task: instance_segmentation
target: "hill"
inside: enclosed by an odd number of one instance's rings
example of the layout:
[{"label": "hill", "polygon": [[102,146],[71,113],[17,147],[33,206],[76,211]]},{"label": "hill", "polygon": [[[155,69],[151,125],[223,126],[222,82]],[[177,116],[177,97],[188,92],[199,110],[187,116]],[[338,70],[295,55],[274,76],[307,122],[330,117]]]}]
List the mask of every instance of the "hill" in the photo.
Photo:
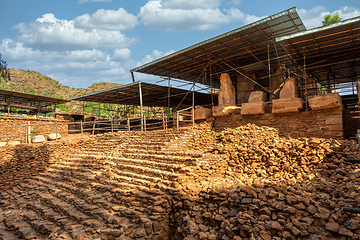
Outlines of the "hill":
[{"label": "hill", "polygon": [[0,89],[9,90],[25,93],[38,95],[55,98],[65,99],[90,93],[107,89],[122,85],[120,84],[105,82],[96,83],[92,85],[87,88],[74,88],[63,85],[57,81],[49,77],[35,71],[15,69],[8,69],[9,74],[10,72],[11,80],[8,82],[0,84]]}]

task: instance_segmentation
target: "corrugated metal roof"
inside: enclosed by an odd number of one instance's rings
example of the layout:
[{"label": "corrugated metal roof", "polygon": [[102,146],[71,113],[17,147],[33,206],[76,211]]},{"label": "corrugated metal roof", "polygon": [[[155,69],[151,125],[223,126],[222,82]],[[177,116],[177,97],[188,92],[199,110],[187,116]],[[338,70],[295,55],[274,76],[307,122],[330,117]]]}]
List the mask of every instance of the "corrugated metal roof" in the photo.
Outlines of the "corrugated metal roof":
[{"label": "corrugated metal roof", "polygon": [[303,65],[305,56],[306,69],[309,74],[325,85],[353,81],[357,79],[360,75],[360,16],[355,18],[350,19],[329,25],[290,35],[276,38],[277,42],[282,44],[298,63]]},{"label": "corrugated metal roof", "polygon": [[[306,29],[299,16],[296,7],[287,10],[260,20],[194,45],[136,68],[131,70],[131,72],[139,72],[153,75],[180,79],[188,81],[195,82],[203,72],[208,76],[213,75],[218,75],[223,72],[231,72],[232,68],[256,70],[263,70],[267,75],[267,69],[266,64],[255,64],[260,61],[266,62],[268,58],[267,53],[268,44],[270,44],[270,54],[272,59],[276,54],[273,39],[285,35],[305,31]],[[213,86],[219,86],[219,78],[213,78],[214,83]],[[210,85],[210,79],[203,79],[200,83]]]},{"label": "corrugated metal roof", "polygon": [[[184,108],[192,105],[192,93],[186,90],[147,83],[141,82],[137,82],[117,87],[88,94],[68,99],[69,100],[85,101],[107,103],[129,105],[133,105],[137,106],[140,105],[139,84],[141,84],[143,104],[144,106],[163,107],[177,107],[181,102],[180,108]],[[194,92],[195,105],[206,105],[212,103],[210,94],[207,94],[198,92]],[[217,101],[217,96],[213,95],[215,101]],[[170,94],[169,99],[167,96]]]}]

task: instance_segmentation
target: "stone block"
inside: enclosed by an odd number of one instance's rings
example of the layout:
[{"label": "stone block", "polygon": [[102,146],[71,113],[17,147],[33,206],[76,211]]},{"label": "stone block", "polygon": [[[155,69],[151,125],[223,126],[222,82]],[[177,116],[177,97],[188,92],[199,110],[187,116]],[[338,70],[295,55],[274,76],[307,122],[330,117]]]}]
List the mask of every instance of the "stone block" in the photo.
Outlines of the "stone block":
[{"label": "stone block", "polygon": [[266,103],[263,101],[258,101],[260,102],[255,102],[243,103],[241,109],[241,114],[244,115],[252,115],[261,114],[265,114],[265,109]]},{"label": "stone block", "polygon": [[195,120],[201,120],[206,119],[212,117],[212,110],[208,108],[197,108],[199,109],[195,109],[194,116]]},{"label": "stone block", "polygon": [[229,76],[227,73],[222,73],[220,77],[220,81],[221,85],[219,90],[218,97],[219,106],[234,106],[236,105],[235,100],[235,89]]},{"label": "stone block", "polygon": [[59,133],[55,134],[57,133],[52,133],[48,135],[48,140],[52,141],[53,140],[60,139],[61,137],[61,135]]},{"label": "stone block", "polygon": [[304,102],[302,99],[298,98],[285,98],[283,99],[275,99],[273,100],[272,111],[273,114],[290,113],[294,112],[298,112],[302,110],[303,108]]},{"label": "stone block", "polygon": [[10,141],[6,144],[9,146],[15,146],[21,144],[20,141]]},{"label": "stone block", "polygon": [[0,142],[0,147],[2,147],[6,146],[7,143],[5,142]]},{"label": "stone block", "polygon": [[214,106],[212,109],[212,115],[215,117],[221,116],[225,116],[233,114],[241,114],[241,107],[233,106]]},{"label": "stone block", "polygon": [[42,135],[36,135],[33,140],[32,142],[37,143],[46,142],[46,140],[44,136]]},{"label": "stone block", "polygon": [[296,80],[294,78],[290,78],[288,79],[287,79],[283,87],[280,92],[280,99],[289,98],[296,98],[297,96],[297,87]]},{"label": "stone block", "polygon": [[325,94],[313,96],[309,97],[308,103],[309,101],[309,107],[313,110],[331,109],[334,108],[342,108],[342,101],[341,96],[337,93],[328,93],[330,94]]},{"label": "stone block", "polygon": [[266,100],[266,93],[262,91],[253,91],[255,92],[251,92],[250,97],[249,95],[248,103],[261,102],[265,102]]},{"label": "stone block", "polygon": [[325,124],[328,125],[338,125],[338,124],[342,125],[343,123],[342,118],[340,117],[336,118],[329,118],[325,120]]}]

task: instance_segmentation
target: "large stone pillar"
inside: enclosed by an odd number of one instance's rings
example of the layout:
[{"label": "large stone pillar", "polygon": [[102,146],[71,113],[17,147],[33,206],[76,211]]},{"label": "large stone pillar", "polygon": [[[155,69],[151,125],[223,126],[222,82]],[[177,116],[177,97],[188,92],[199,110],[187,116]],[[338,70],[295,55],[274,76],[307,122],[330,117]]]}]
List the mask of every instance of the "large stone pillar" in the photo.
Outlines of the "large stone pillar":
[{"label": "large stone pillar", "polygon": [[[252,92],[253,92],[255,88],[255,84],[241,74],[237,73],[237,104],[239,104],[246,103],[248,100],[251,93]],[[252,72],[243,72],[245,75],[254,80],[255,80],[255,74]]]}]

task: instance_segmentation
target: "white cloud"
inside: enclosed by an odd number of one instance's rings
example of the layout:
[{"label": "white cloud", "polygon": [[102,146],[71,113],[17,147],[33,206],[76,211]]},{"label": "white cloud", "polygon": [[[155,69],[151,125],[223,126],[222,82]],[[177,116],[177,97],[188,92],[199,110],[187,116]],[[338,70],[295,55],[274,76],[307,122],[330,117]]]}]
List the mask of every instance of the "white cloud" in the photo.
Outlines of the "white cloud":
[{"label": "white cloud", "polygon": [[[9,39],[5,39],[0,44],[0,51],[9,64],[8,67],[13,68],[38,71],[43,74],[53,78],[65,85],[72,87],[87,87],[93,83],[102,81],[122,83],[127,83],[131,78],[129,70],[135,63],[129,65],[125,62],[121,62],[112,60],[108,53],[97,49],[85,50],[50,51],[42,51],[26,47],[21,43]],[[120,56],[121,51],[124,59],[126,55],[127,50],[117,51],[115,50],[116,55]]]},{"label": "white cloud", "polygon": [[76,28],[73,20],[58,20],[53,14],[49,13],[43,15],[42,18],[38,18],[35,22],[25,23],[21,23],[16,26],[18,30],[18,39],[26,46],[38,49],[47,50],[77,49],[112,48],[127,47],[137,40],[136,39],[127,37],[119,31],[112,31],[97,29],[88,30]]},{"label": "white cloud", "polygon": [[112,61],[117,61],[121,62],[125,61],[130,60],[131,52],[128,48],[124,48],[122,49],[115,49],[113,56],[111,58]]},{"label": "white cloud", "polygon": [[92,29],[115,30],[132,30],[138,23],[138,18],[132,14],[128,13],[124,8],[120,8],[117,10],[108,10],[100,9],[98,10],[90,16],[89,14],[85,14],[77,17],[76,16],[74,26],[77,28]]},{"label": "white cloud", "polygon": [[160,58],[175,52],[175,50],[170,50],[166,52],[164,52],[157,50],[153,50],[151,54],[145,56],[141,61],[140,63],[139,61],[137,65],[139,66],[147,63]]},{"label": "white cloud", "polygon": [[335,11],[331,12],[330,12],[323,6],[317,6],[309,10],[305,9],[299,9],[298,12],[308,30],[309,29],[322,26],[322,21],[324,20],[324,16],[327,14],[332,14],[332,15],[336,12],[338,12],[340,17],[344,20],[347,19],[359,16],[360,14],[360,10],[356,8],[352,7],[345,6]]},{"label": "white cloud", "polygon": [[[194,30],[209,30],[218,28],[220,25],[234,21],[243,21],[244,23],[248,23],[254,19],[258,20],[258,17],[242,13],[239,9],[226,9],[222,11],[219,8],[221,1],[215,0],[208,1],[202,0],[183,0],[179,1],[175,0],[151,0],[141,8],[139,16],[146,27],[158,29],[162,29],[174,31],[185,30],[189,29]],[[241,16],[237,16],[236,14],[241,14]]]},{"label": "white cloud", "polygon": [[228,10],[226,10],[226,12],[230,21],[240,21],[244,23],[244,24],[248,24],[256,21],[266,17],[266,16],[259,17],[254,15],[246,14],[240,11],[240,10],[236,8],[232,8]]}]

